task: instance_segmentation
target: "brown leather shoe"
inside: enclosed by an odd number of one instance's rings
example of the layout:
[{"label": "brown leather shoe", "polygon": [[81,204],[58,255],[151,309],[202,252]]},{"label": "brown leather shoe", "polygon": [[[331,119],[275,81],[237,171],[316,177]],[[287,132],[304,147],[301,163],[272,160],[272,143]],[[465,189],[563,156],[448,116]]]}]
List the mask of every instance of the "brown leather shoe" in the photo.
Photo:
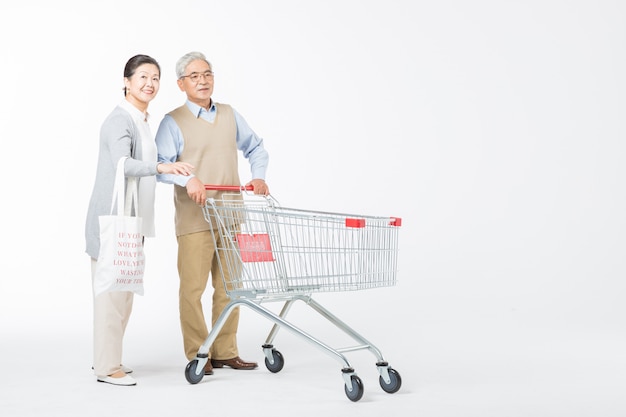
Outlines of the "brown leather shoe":
[{"label": "brown leather shoe", "polygon": [[258,366],[256,362],[247,362],[243,360],[239,357],[234,358],[225,360],[215,359],[211,359],[211,363],[214,368],[221,368],[225,366],[228,366],[234,369],[247,370],[255,369]]},{"label": "brown leather shoe", "polygon": [[204,375],[212,375],[213,373],[213,367],[211,362],[213,361],[209,360],[206,364],[204,368]]}]

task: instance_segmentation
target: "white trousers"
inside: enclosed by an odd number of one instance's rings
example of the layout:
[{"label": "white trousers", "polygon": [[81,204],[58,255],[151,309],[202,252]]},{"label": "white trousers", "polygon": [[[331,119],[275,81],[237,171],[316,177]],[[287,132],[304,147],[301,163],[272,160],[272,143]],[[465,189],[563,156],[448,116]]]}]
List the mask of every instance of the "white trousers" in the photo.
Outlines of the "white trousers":
[{"label": "white trousers", "polygon": [[[123,337],[132,309],[134,293],[125,291],[103,292],[94,298],[93,347],[94,351],[93,364],[95,376],[105,376],[113,374],[121,369],[123,344]],[[95,274],[96,260],[91,259],[92,284]]]}]

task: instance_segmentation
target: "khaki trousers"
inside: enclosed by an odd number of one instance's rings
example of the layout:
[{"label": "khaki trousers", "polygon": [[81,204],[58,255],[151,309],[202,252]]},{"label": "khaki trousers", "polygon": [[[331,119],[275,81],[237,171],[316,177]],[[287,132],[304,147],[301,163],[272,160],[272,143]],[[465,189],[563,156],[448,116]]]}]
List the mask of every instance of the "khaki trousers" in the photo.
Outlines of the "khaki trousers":
[{"label": "khaki trousers", "polygon": [[[106,376],[114,373],[121,369],[122,360],[123,340],[125,331],[132,309],[134,293],[125,291],[104,292],[94,298],[93,347],[93,362],[94,374],[98,376]],[[91,259],[92,282],[95,275],[96,260]]]},{"label": "khaki trousers", "polygon": [[[180,281],[179,292],[179,311],[185,354],[188,360],[195,358],[200,347],[208,336],[208,331],[203,310],[202,299],[210,274],[213,289],[212,300],[212,327],[230,300],[225,290],[213,239],[211,230],[178,236],[178,269]],[[239,356],[238,352],[236,335],[239,321],[239,307],[235,307],[230,314],[220,332],[210,348],[209,354],[212,359],[229,359]],[[218,246],[222,242],[218,237]]]}]

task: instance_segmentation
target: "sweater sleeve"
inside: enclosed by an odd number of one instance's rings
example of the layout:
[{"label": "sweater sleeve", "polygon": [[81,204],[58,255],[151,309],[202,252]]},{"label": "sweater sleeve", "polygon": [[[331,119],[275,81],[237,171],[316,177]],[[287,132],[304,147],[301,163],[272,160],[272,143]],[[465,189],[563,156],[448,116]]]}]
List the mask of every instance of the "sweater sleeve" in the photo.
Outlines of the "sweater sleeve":
[{"label": "sweater sleeve", "polygon": [[124,171],[126,176],[140,177],[156,175],[158,162],[154,161],[142,161],[140,144],[134,123],[130,114],[119,107],[119,111],[112,113],[108,122],[103,124],[101,132],[101,140],[105,142],[111,156],[111,162],[115,167],[119,159],[123,157],[129,157],[126,162]]}]

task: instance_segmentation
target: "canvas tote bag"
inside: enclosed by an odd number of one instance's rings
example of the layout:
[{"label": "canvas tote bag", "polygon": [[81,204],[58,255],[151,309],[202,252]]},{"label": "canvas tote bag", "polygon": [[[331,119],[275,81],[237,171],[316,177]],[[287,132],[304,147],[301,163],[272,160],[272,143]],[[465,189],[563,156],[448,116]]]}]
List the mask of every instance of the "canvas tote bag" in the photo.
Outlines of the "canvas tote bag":
[{"label": "canvas tote bag", "polygon": [[[140,295],[144,293],[143,282],[145,259],[143,247],[142,218],[137,216],[137,177],[128,177],[126,188],[126,197],[124,190],[124,163],[127,157],[123,157],[118,161],[111,205],[110,215],[103,215],[99,217],[100,234],[100,250],[95,272],[94,283],[94,296],[109,291],[130,291]],[[115,206],[118,210],[113,215]],[[131,216],[134,208],[135,215]]]}]

